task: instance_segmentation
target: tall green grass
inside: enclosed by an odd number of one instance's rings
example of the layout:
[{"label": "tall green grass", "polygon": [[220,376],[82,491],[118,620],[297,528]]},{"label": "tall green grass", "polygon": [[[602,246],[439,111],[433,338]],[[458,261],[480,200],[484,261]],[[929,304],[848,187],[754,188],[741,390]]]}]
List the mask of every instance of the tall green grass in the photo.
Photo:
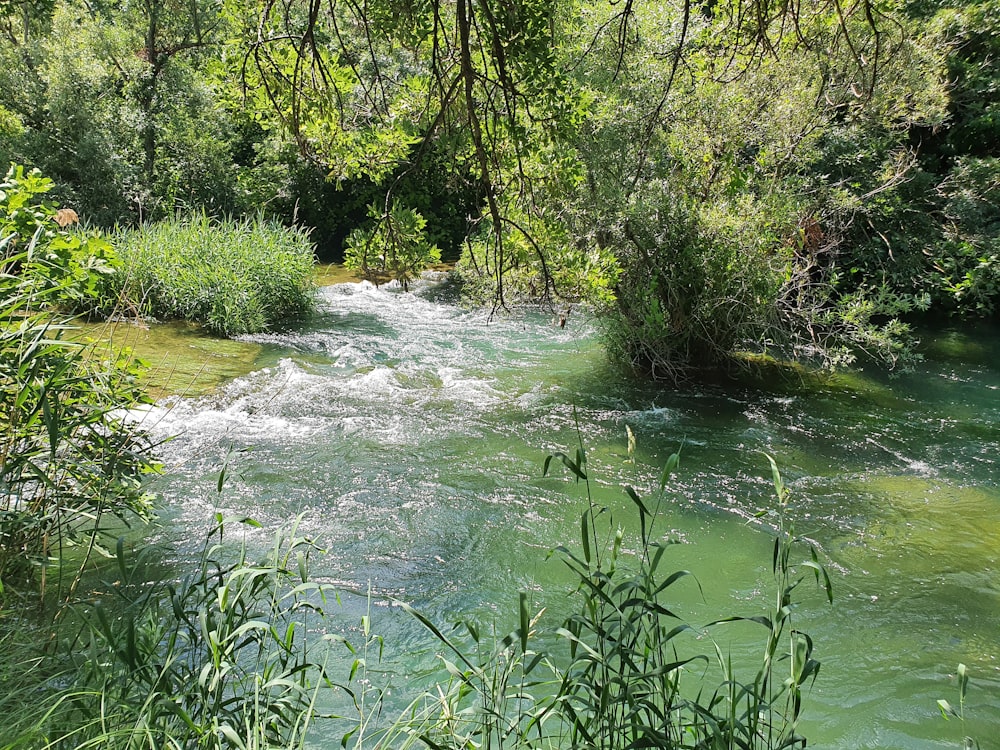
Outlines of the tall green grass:
[{"label": "tall green grass", "polygon": [[12,746],[39,748],[146,748],[188,750],[199,748],[238,748],[242,750],[304,747],[319,690],[327,685],[324,664],[330,643],[338,638],[310,632],[322,622],[331,587],[309,580],[308,560],[316,545],[298,533],[295,523],[277,533],[270,551],[260,561],[251,556],[245,543],[237,544],[236,555],[225,537],[242,524],[258,525],[254,521],[216,517],[197,565],[177,583],[136,580],[120,544],[118,551],[119,581],[110,602],[77,607],[73,619],[78,625],[63,645],[62,657],[72,680],[49,700],[46,709]]},{"label": "tall green grass", "polygon": [[[39,199],[53,184],[36,173],[13,167],[0,184],[0,603],[15,590],[37,582],[45,592],[50,571],[63,572],[64,551],[72,545],[84,551],[75,558],[81,567],[107,536],[108,518],[117,526],[150,510],[149,498],[142,484],[143,474],[153,468],[149,441],[142,431],[124,421],[123,410],[141,399],[136,364],[126,351],[102,357],[93,347],[63,338],[70,324],[58,317],[58,310],[76,307],[109,271],[105,242],[70,233],[57,224],[55,207]],[[71,572],[69,590],[77,579]]]},{"label": "tall green grass", "polygon": [[[664,559],[669,546],[657,526],[667,496],[666,485],[680,454],[671,455],[651,503],[630,487],[625,488],[639,516],[639,538],[630,540],[591,499],[585,454],[582,447],[572,456],[558,452],[546,460],[545,471],[556,460],[587,488],[588,506],[581,516],[579,544],[555,550],[576,578],[575,611],[557,625],[547,624],[541,612],[532,612],[526,594],[518,596],[517,627],[509,633],[482,634],[476,625],[463,622],[464,634],[448,633],[411,608],[406,607],[444,647],[448,683],[418,700],[387,731],[378,747],[487,748],[603,749],[672,748],[747,750],[805,747],[807,740],[798,733],[804,690],[820,672],[809,635],[793,628],[793,592],[806,576],[814,576],[832,602],[830,580],[811,547],[796,537],[787,520],[789,493],[770,457],[777,504],[773,512],[775,538],[772,563],[774,602],[768,611],[724,617],[702,626],[686,623],[668,597],[673,586],[694,576],[687,570],[665,571]],[[762,643],[755,666],[738,666],[720,647],[705,651],[716,629],[740,621],[758,629]],[[793,565],[793,550],[803,545],[808,555]]]},{"label": "tall green grass", "polygon": [[282,321],[308,312],[314,307],[313,246],[304,230],[286,227],[263,218],[214,220],[201,213],[120,231],[111,238],[122,262],[122,270],[112,278],[111,300],[142,315],[159,319],[182,319],[202,324],[211,332],[227,336],[260,332],[274,327]]},{"label": "tall green grass", "polygon": [[[218,516],[196,567],[178,583],[147,583],[133,577],[120,544],[113,606],[99,604],[78,610],[79,629],[66,643],[64,670],[76,677],[49,700],[46,712],[21,734],[24,748],[296,748],[328,745],[331,735],[351,750],[394,748],[543,750],[661,748],[757,750],[804,747],[807,741],[798,732],[804,691],[820,672],[809,636],[792,626],[797,586],[811,576],[831,599],[830,581],[807,543],[805,559],[793,565],[794,550],[803,545],[786,522],[789,494],[774,463],[770,462],[777,501],[770,518],[774,535],[772,605],[700,624],[688,623],[671,595],[676,585],[698,585],[691,571],[668,570],[662,513],[671,496],[666,488],[680,454],[671,455],[651,500],[628,488],[639,530],[632,539],[591,498],[586,456],[581,446],[573,456],[559,452],[547,458],[544,471],[561,464],[587,491],[578,541],[553,550],[575,577],[570,615],[551,623],[524,592],[518,595],[513,630],[485,629],[469,619],[449,630],[402,602],[394,602],[424,626],[442,654],[439,682],[390,720],[387,691],[377,686],[384,647],[368,609],[353,643],[331,634],[326,606],[337,596],[332,588],[309,578],[309,559],[317,547],[292,527],[279,531],[265,559],[257,562],[246,545],[224,545],[223,533],[234,524]],[[760,633],[756,662],[733,658],[714,643],[713,632],[743,622]],[[327,690],[339,690],[349,709],[334,717],[320,711]]]}]

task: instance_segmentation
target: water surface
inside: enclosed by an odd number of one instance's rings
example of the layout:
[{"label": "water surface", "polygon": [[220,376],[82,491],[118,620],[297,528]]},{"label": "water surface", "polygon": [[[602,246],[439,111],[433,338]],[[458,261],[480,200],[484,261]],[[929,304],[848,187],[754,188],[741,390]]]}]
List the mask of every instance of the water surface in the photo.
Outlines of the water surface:
[{"label": "water surface", "polygon": [[[345,283],[323,288],[320,313],[295,332],[250,337],[239,345],[257,347],[254,369],[204,397],[163,399],[144,419],[159,436],[175,435],[162,449],[170,474],[155,487],[166,499],[164,537],[182,560],[191,551],[212,510],[252,515],[270,530],[301,512],[303,528],[328,550],[313,570],[358,597],[344,596],[344,621],[355,622],[368,591],[407,600],[443,625],[465,616],[510,627],[520,590],[557,612],[566,606],[569,578],[548,550],[577,539],[585,492],[563,470],[541,477],[544,455],[586,445],[595,497],[620,524],[633,522],[623,483],[651,493],[665,458],[682,444],[682,467],[672,483],[661,534],[685,542],[670,549],[675,567],[693,570],[706,592],[703,600],[695,585],[678,587],[678,608],[697,625],[726,614],[762,614],[770,601],[770,530],[754,516],[774,506],[765,451],[775,457],[792,489],[796,529],[815,543],[832,571],[836,600],[830,607],[819,592],[802,586],[796,622],[813,636],[823,668],[807,699],[803,731],[815,747],[952,747],[962,739],[960,725],[941,719],[935,700],[958,698],[949,676],[964,661],[972,676],[966,729],[987,746],[1000,730],[1000,584],[996,575],[1000,549],[1000,352],[994,331],[929,336],[926,361],[914,373],[893,379],[878,374],[842,376],[820,387],[777,382],[771,388],[707,387],[671,390],[630,380],[607,366],[593,323],[575,313],[562,329],[544,312],[494,317],[460,308],[442,276],[402,290]],[[386,634],[388,669],[424,675],[437,664],[434,644],[411,619],[384,605],[376,612],[376,628]],[[221,496],[214,492],[219,469],[228,460],[230,477]],[[628,462],[626,424],[638,438],[635,461]],[[385,675],[405,694],[410,677]]]}]

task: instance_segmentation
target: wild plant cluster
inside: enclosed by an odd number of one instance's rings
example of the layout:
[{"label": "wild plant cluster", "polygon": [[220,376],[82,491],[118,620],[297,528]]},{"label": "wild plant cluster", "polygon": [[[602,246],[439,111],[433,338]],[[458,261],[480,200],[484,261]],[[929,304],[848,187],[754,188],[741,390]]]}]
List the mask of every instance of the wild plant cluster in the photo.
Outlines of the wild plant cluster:
[{"label": "wild plant cluster", "polygon": [[202,324],[208,331],[225,336],[261,332],[312,310],[314,251],[306,231],[282,226],[260,215],[248,220],[215,220],[202,213],[163,221],[115,233],[111,239],[121,259],[121,270],[112,279],[109,301],[120,309],[125,299],[141,317],[165,320],[185,320]]},{"label": "wild plant cluster", "polygon": [[[553,551],[568,567],[576,581],[571,614],[556,626],[544,625],[543,613],[530,611],[526,594],[519,596],[518,627],[508,634],[484,635],[474,623],[463,623],[466,637],[450,635],[408,607],[450,654],[444,662],[451,681],[414,703],[376,747],[485,748],[804,748],[807,740],[797,732],[803,709],[803,694],[820,673],[810,637],[793,627],[793,590],[811,573],[832,602],[831,582],[811,547],[795,536],[786,516],[790,495],[770,457],[777,503],[774,511],[773,606],[766,612],[725,617],[701,626],[688,624],[675,610],[669,596],[673,585],[694,577],[689,570],[664,571],[664,561],[670,545],[659,528],[669,477],[679,462],[679,453],[668,458],[653,505],[626,486],[638,516],[640,536],[629,540],[591,499],[585,454],[581,446],[573,456],[557,453],[546,460],[546,471],[554,458],[587,486],[588,505],[581,516],[579,548],[562,546]],[[716,644],[714,652],[705,653],[696,636],[710,636],[715,629],[742,621],[758,629],[762,644],[756,665],[736,661]],[[793,549],[802,544],[810,554],[802,563],[793,563]]]},{"label": "wild plant cluster", "polygon": [[329,687],[324,667],[330,636],[317,635],[315,629],[323,625],[324,607],[337,599],[329,586],[308,579],[308,559],[316,546],[300,535],[294,524],[276,534],[271,551],[260,561],[250,557],[245,541],[234,546],[223,533],[242,524],[257,525],[250,519],[226,519],[216,514],[199,559],[178,583],[143,581],[142,566],[133,566],[120,545],[116,554],[119,580],[113,601],[74,608],[75,636],[64,644],[60,656],[66,687],[51,692],[42,710],[14,741],[15,746],[54,748],[238,748],[242,750],[304,747],[320,691]]},{"label": "wild plant cluster", "polygon": [[[814,553],[794,565],[793,549],[801,543],[787,524],[788,491],[771,461],[777,503],[774,509],[773,604],[768,610],[720,618],[703,626],[686,623],[671,601],[672,586],[697,579],[688,570],[664,571],[670,545],[660,528],[670,474],[679,463],[677,453],[669,458],[652,504],[629,487],[640,530],[637,539],[628,539],[590,498],[586,457],[581,447],[573,457],[559,453],[546,460],[545,472],[556,459],[587,488],[588,504],[580,518],[580,542],[553,550],[575,577],[570,614],[554,625],[532,610],[526,593],[519,596],[516,628],[509,633],[487,632],[470,619],[451,632],[403,602],[390,602],[418,619],[443,656],[437,682],[400,712],[377,682],[384,648],[369,610],[358,627],[342,628],[330,606],[339,601],[335,589],[310,577],[309,563],[318,548],[293,525],[276,533],[269,551],[258,561],[238,529],[260,526],[251,520],[215,518],[200,557],[180,581],[151,583],[118,544],[111,599],[73,607],[57,647],[58,678],[39,685],[40,705],[1,739],[11,747],[78,748],[295,748],[326,745],[336,736],[345,748],[754,748],[805,747],[798,729],[804,693],[820,673],[810,637],[793,627],[794,589],[811,573],[831,599],[830,581]],[[755,664],[722,651],[704,652],[715,629],[742,622],[758,630],[761,647]],[[328,706],[337,701],[348,709],[330,713]]]},{"label": "wild plant cluster", "polygon": [[8,585],[36,581],[46,588],[48,575],[51,563],[69,554],[71,547],[82,551],[75,559],[84,560],[100,546],[110,518],[117,524],[149,514],[150,501],[141,479],[154,466],[147,437],[124,419],[123,409],[143,399],[137,380],[139,365],[126,350],[104,359],[96,347],[70,339],[68,313],[88,303],[114,271],[114,253],[105,241],[59,225],[66,216],[40,199],[51,187],[50,180],[14,167],[0,184],[0,603]]}]

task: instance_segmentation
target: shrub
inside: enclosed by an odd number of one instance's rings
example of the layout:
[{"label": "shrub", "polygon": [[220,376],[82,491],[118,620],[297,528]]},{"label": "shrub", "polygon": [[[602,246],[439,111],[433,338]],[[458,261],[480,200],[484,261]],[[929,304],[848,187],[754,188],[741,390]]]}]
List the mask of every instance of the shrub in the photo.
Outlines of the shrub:
[{"label": "shrub", "polygon": [[345,266],[360,273],[365,279],[377,284],[395,279],[406,291],[409,282],[432,264],[441,260],[441,251],[428,240],[426,229],[427,222],[419,212],[402,206],[398,201],[393,201],[390,210],[383,212],[374,204],[369,205],[369,226],[357,228],[347,237],[344,260]]},{"label": "shrub", "polygon": [[794,223],[786,213],[776,222],[773,210],[753,199],[708,207],[675,195],[667,182],[650,186],[631,208],[619,236],[619,254],[623,270],[618,287],[618,305],[605,316],[605,330],[611,354],[617,360],[654,377],[676,381],[694,369],[707,369],[727,363],[735,351],[786,334],[777,313],[787,273],[794,263],[792,249],[781,242],[779,220],[786,218],[785,231],[791,236]]},{"label": "shrub", "polygon": [[137,312],[160,319],[182,319],[202,324],[211,332],[228,336],[259,332],[273,327],[283,320],[309,312],[313,306],[313,249],[305,230],[287,228],[267,219],[216,221],[203,214],[146,225],[137,229],[120,231],[113,238],[125,268],[118,278],[118,296]]},{"label": "shrub", "polygon": [[93,347],[65,340],[62,334],[71,326],[55,317],[59,309],[77,306],[91,295],[98,281],[114,274],[107,243],[68,232],[56,223],[69,215],[38,199],[52,184],[40,174],[13,167],[0,187],[0,595],[6,581],[24,582],[38,573],[44,590],[48,561],[59,557],[67,545],[80,545],[88,553],[98,548],[106,515],[122,520],[147,514],[150,502],[140,483],[142,474],[152,468],[147,437],[123,421],[121,411],[142,398],[136,380],[138,367],[127,351],[117,352],[109,360],[99,357]]}]

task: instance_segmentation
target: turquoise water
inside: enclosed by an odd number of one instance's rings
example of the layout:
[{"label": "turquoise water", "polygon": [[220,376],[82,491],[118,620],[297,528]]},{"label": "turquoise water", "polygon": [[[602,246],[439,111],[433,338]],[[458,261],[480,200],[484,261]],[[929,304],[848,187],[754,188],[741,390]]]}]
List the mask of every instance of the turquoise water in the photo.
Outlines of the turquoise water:
[{"label": "turquoise water", "polygon": [[[329,551],[315,562],[314,573],[345,591],[341,628],[350,628],[364,609],[366,591],[406,600],[443,625],[466,616],[504,628],[512,624],[519,590],[556,612],[565,606],[569,579],[550,549],[576,540],[586,495],[562,470],[540,476],[545,455],[586,445],[593,490],[616,523],[633,523],[624,483],[650,494],[666,457],[682,445],[682,467],[671,484],[662,533],[683,542],[670,550],[671,562],[696,574],[706,596],[693,585],[678,587],[677,610],[699,625],[726,614],[762,614],[770,601],[770,530],[754,517],[774,505],[764,451],[774,456],[791,488],[796,531],[812,540],[832,572],[835,603],[802,586],[796,624],[813,636],[823,671],[807,698],[803,731],[814,746],[928,748],[960,744],[961,726],[941,719],[935,700],[958,698],[950,676],[962,661],[972,674],[966,728],[987,747],[1000,730],[1000,458],[1000,353],[995,330],[927,334],[926,359],[915,372],[892,379],[880,374],[846,376],[817,387],[779,381],[763,388],[702,387],[673,390],[630,380],[608,367],[592,322],[576,314],[560,329],[550,315],[534,312],[493,318],[460,308],[443,278],[422,281],[409,292],[354,283],[323,288],[320,313],[298,331],[248,338],[261,348],[255,370],[200,398],[166,398],[142,418],[158,437],[174,436],[161,450],[169,473],[154,486],[164,499],[164,525],[153,535],[169,544],[178,565],[192,552],[213,510],[252,515],[265,526],[258,539],[265,546],[274,528],[302,512],[304,529]],[[384,679],[406,696],[438,664],[433,641],[406,615],[380,603],[374,621],[387,643]],[[222,495],[214,493],[219,470],[228,461],[229,477]],[[628,462],[626,425],[637,437],[635,461]]]}]

